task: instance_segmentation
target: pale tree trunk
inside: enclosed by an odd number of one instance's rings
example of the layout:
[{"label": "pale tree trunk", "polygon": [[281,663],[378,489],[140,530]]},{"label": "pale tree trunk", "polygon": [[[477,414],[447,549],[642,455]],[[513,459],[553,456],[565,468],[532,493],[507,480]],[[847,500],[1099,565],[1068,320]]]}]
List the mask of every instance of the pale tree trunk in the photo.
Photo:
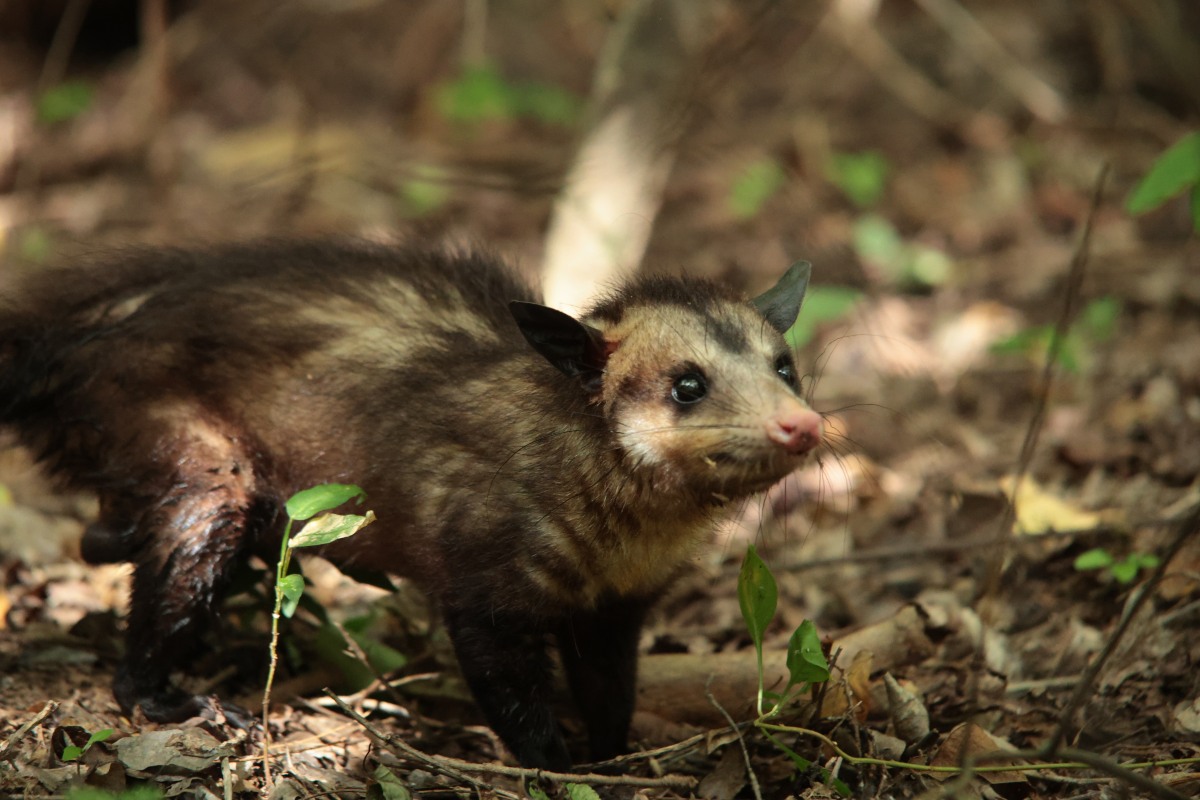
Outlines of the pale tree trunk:
[{"label": "pale tree trunk", "polygon": [[685,125],[687,87],[694,78],[695,58],[706,40],[717,4],[716,0],[633,0],[613,28],[598,65],[591,103],[590,124],[554,210],[548,235],[542,273],[547,303],[573,313],[605,287],[636,269],[643,255],[674,159],[678,137]]}]

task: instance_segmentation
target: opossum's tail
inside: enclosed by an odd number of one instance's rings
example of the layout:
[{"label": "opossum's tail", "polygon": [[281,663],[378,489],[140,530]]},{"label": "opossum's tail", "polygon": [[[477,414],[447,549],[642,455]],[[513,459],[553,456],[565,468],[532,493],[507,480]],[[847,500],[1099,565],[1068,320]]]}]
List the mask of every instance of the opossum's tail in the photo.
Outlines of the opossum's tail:
[{"label": "opossum's tail", "polygon": [[86,381],[89,344],[111,327],[108,313],[123,301],[158,284],[171,267],[161,259],[138,257],[137,251],[130,251],[127,258],[88,267],[69,266],[42,269],[4,287],[4,297],[0,297],[0,425],[17,429],[45,423],[66,411],[61,403]]},{"label": "opossum's tail", "polygon": [[50,390],[60,360],[56,353],[53,333],[44,326],[35,324],[33,320],[26,320],[22,314],[0,311],[0,425],[20,427],[49,413],[54,405]]},{"label": "opossum's tail", "polygon": [[72,416],[64,401],[74,394],[73,388],[82,380],[70,357],[71,345],[64,327],[32,319],[23,314],[0,309],[0,426],[14,432],[18,441],[27,446],[53,469],[65,446],[63,420]]}]

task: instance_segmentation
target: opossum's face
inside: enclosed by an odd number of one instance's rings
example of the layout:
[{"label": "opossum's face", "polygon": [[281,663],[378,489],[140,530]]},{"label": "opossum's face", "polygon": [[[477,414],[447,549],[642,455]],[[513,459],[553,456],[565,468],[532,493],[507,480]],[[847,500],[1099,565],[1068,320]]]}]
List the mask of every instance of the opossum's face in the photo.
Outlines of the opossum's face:
[{"label": "opossum's face", "polygon": [[[577,325],[580,333],[549,341],[547,336],[530,342],[563,371],[577,376],[611,423],[613,432],[630,465],[648,475],[656,489],[723,501],[739,498],[766,488],[797,467],[822,440],[821,418],[799,397],[797,369],[782,333],[795,321],[807,283],[807,265],[796,266],[771,291],[749,303],[728,299],[709,286],[659,280],[643,282],[603,303]],[[566,367],[551,356],[569,351],[585,353]]]},{"label": "opossum's face", "polygon": [[782,336],[748,305],[728,303],[699,312],[685,307],[633,309],[622,322],[605,331],[605,338],[618,343],[608,362],[601,399],[620,444],[632,462],[654,474],[656,483],[666,490],[681,489],[732,499],[764,489],[798,466],[822,438],[821,420],[798,395],[798,377],[791,353]]}]

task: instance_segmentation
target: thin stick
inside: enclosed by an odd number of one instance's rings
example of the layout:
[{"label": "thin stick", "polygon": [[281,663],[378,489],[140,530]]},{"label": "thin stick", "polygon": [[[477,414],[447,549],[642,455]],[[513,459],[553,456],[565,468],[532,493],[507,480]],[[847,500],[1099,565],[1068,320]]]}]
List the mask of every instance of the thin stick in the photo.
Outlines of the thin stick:
[{"label": "thin stick", "polygon": [[0,749],[0,760],[8,760],[19,741],[34,727],[40,724],[58,709],[58,704],[52,701],[47,703],[36,715],[19,726],[17,730],[8,737]]},{"label": "thin stick", "polygon": [[399,756],[422,763],[455,778],[474,785],[478,783],[466,773],[491,774],[523,779],[547,779],[559,782],[583,783],[597,785],[650,787],[691,790],[699,783],[691,776],[669,775],[656,778],[633,776],[612,776],[589,773],[564,773],[492,764],[481,764],[443,756],[438,756],[423,752],[402,741],[399,737],[385,734],[378,730],[365,718],[331,692],[326,692],[342,711],[354,719],[383,746],[393,751]]},{"label": "thin stick", "polygon": [[1016,497],[1030,466],[1042,429],[1052,387],[1057,370],[1058,360],[1071,323],[1087,266],[1094,220],[1102,198],[1110,166],[1105,162],[1097,178],[1083,232],[1069,269],[1062,307],[1051,336],[1043,366],[1039,392],[1020,452],[1012,490],[1012,501],[1007,505],[995,536],[995,549],[981,596],[985,598],[995,595],[1000,585],[1007,547],[1011,539],[1016,516]]},{"label": "thin stick", "polygon": [[[742,753],[749,781],[756,800],[763,800],[761,788],[753,767],[743,734],[737,727],[736,723],[728,712],[714,697],[709,686],[706,686],[705,693],[709,701],[722,715],[734,730]],[[759,669],[759,675],[762,675],[761,663]],[[708,683],[711,685],[711,675]],[[761,707],[759,711],[761,717]]]}]

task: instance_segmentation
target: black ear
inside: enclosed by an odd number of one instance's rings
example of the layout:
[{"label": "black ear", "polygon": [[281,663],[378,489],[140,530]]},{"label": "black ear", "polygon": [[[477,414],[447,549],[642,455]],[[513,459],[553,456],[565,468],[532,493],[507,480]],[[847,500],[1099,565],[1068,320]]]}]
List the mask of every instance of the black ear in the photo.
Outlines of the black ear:
[{"label": "black ear", "polygon": [[771,326],[781,333],[785,332],[795,323],[805,296],[811,273],[811,264],[803,260],[792,265],[775,286],[751,301],[755,307]]},{"label": "black ear", "polygon": [[580,378],[583,387],[589,392],[598,391],[607,358],[606,346],[601,332],[556,309],[530,302],[512,301],[508,306],[522,333],[531,346],[554,366],[567,375]]}]

